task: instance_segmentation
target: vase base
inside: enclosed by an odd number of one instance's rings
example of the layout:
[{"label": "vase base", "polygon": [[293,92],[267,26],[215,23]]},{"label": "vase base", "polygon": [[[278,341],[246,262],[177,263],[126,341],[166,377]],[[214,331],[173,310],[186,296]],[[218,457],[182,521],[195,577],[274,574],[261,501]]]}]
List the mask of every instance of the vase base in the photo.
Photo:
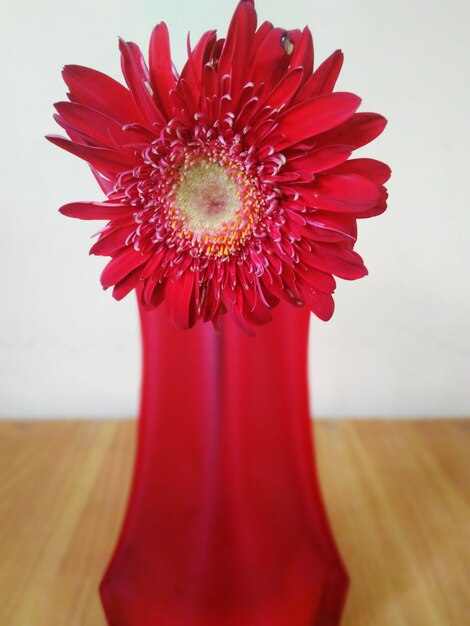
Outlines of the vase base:
[{"label": "vase base", "polygon": [[[268,559],[263,554],[257,565],[248,566],[234,544],[221,552],[215,544],[209,551],[208,567],[193,565],[192,575],[176,574],[173,568],[160,564],[140,550],[140,558],[134,558],[139,550],[130,550],[126,560],[124,556],[114,562],[101,583],[100,592],[109,626],[339,626],[349,582],[346,571],[334,554],[325,555],[325,545],[315,544],[315,536],[297,546],[296,557],[278,562],[279,554]],[[218,562],[220,567],[211,569],[210,565]],[[151,572],[151,576],[145,576],[144,572]]]}]

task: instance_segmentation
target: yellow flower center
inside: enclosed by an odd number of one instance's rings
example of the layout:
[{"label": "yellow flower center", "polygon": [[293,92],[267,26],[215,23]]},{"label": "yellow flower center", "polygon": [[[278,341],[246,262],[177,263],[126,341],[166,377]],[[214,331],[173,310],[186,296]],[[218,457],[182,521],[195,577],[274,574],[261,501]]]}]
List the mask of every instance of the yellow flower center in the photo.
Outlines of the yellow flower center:
[{"label": "yellow flower center", "polygon": [[190,242],[196,253],[214,257],[228,257],[237,249],[244,245],[251,232],[254,222],[258,220],[260,212],[265,205],[253,178],[244,172],[240,164],[233,162],[214,162],[218,157],[202,157],[195,162],[186,162],[182,167],[174,190],[170,213],[172,226],[181,240]]},{"label": "yellow flower center", "polygon": [[175,197],[175,204],[187,226],[195,233],[203,235],[207,232],[213,233],[222,230],[225,224],[235,219],[240,205],[239,194],[235,182],[227,175],[226,170],[222,166],[204,161],[199,162],[183,172]]}]

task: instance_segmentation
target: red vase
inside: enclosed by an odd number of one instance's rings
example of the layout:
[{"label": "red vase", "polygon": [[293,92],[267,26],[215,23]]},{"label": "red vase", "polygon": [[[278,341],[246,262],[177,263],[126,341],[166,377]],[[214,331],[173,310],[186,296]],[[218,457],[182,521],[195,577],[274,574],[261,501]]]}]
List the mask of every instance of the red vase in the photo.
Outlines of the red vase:
[{"label": "red vase", "polygon": [[209,324],[200,323],[190,330],[178,330],[168,318],[163,306],[151,311],[140,310],[142,330],[144,369],[135,471],[126,516],[114,554],[99,589],[109,626],[338,626],[348,586],[348,577],[334,542],[321,497],[313,453],[308,401],[307,354],[309,311],[282,304],[275,309],[273,322],[256,330],[256,337],[247,336],[225,315],[219,333]]}]

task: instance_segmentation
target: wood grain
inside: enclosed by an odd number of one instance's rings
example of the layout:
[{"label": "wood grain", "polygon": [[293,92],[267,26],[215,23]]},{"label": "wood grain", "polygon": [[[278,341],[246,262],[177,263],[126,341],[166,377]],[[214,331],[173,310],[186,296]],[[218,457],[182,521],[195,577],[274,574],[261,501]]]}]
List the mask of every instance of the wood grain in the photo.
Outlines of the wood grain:
[{"label": "wood grain", "polygon": [[[464,626],[470,623],[470,421],[460,420],[408,421],[327,421],[316,422],[315,437],[322,485],[335,535],[353,581],[342,626]],[[0,626],[106,626],[97,595],[97,585],[116,541],[131,475],[135,435],[134,421],[4,421],[0,425]]]}]

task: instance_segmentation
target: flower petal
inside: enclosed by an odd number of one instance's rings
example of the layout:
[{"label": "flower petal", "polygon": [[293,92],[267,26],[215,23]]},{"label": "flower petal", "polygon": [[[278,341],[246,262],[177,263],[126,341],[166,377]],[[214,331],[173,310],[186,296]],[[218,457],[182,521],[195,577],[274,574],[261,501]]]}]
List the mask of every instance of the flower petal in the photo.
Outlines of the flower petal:
[{"label": "flower petal", "polygon": [[[257,297],[254,305],[250,305],[247,299],[243,297],[243,307],[242,305],[243,316],[250,324],[259,325],[264,325],[272,320],[272,314],[269,307],[262,301],[261,294],[254,286],[253,290],[256,294]],[[249,291],[244,293],[244,297],[248,295]]]},{"label": "flower petal", "polygon": [[313,185],[296,185],[295,189],[299,192],[302,199],[307,205],[315,209],[328,211],[349,212],[358,212],[367,210],[376,205],[380,194],[376,185],[364,177],[354,174],[343,175],[334,174],[318,177]]},{"label": "flower petal", "polygon": [[77,202],[64,205],[58,210],[64,215],[70,217],[86,220],[108,220],[125,215],[128,212],[133,212],[132,208],[121,203],[103,202]]},{"label": "flower petal", "polygon": [[336,286],[336,282],[333,276],[329,273],[304,264],[305,263],[299,263],[296,267],[296,280],[299,284],[308,285],[316,291],[319,291],[330,294],[334,293]]},{"label": "flower petal", "polygon": [[145,264],[148,258],[148,255],[143,255],[138,251],[135,250],[133,246],[129,246],[118,252],[105,267],[100,278],[101,283],[104,289],[116,284],[122,280],[137,268]]},{"label": "flower petal", "polygon": [[197,286],[195,283],[196,273],[188,270],[177,280],[168,280],[166,288],[166,300],[168,313],[172,319],[179,328],[186,329],[194,325],[196,318],[197,307],[195,305],[195,300],[193,297],[193,291]]},{"label": "flower petal", "polygon": [[323,94],[331,93],[333,90],[342,67],[344,56],[341,50],[336,50],[333,54],[320,65],[307,81],[299,94],[299,100],[305,100]]},{"label": "flower petal", "polygon": [[[127,131],[123,130],[123,125],[110,117],[95,110],[77,103],[65,102],[59,102],[54,105],[60,116],[66,123],[63,127],[67,129],[69,125],[76,130],[87,135],[95,140],[96,143],[106,147],[114,147],[119,146],[120,150],[126,144],[133,142],[141,141],[141,136],[131,131]],[[61,123],[60,118],[57,122]]]},{"label": "flower petal", "polygon": [[116,254],[116,252],[122,248],[126,247],[126,243],[129,237],[135,229],[135,227],[120,228],[114,228],[111,226],[100,234],[99,238],[90,249],[90,254],[98,256],[112,256]]},{"label": "flower petal", "polygon": [[145,280],[145,286],[142,292],[141,300],[143,307],[149,310],[156,307],[162,303],[165,295],[167,283],[169,281],[157,282],[152,279]]},{"label": "flower petal", "polygon": [[253,0],[240,0],[230,23],[226,39],[221,52],[218,65],[218,72],[219,80],[226,75],[231,75],[230,88],[230,93],[233,99],[237,97],[247,79],[251,56],[252,47],[254,42],[256,28],[257,18]]},{"label": "flower petal", "polygon": [[136,158],[128,154],[105,148],[94,147],[78,144],[60,136],[54,135],[47,135],[46,138],[52,143],[85,160],[98,170],[116,174],[133,167],[137,164]]},{"label": "flower petal", "polygon": [[111,195],[114,189],[115,181],[114,176],[106,174],[106,175],[91,166],[90,168],[94,177],[104,194],[108,196]]},{"label": "flower petal", "polygon": [[125,123],[135,122],[140,123],[144,122],[142,115],[136,105],[131,93],[121,84],[110,77],[98,71],[79,65],[65,65],[62,73],[64,80],[70,90],[70,98],[73,102],[77,102],[101,112],[120,122]]},{"label": "flower petal", "polygon": [[113,289],[113,298],[119,301],[123,299],[131,291],[136,288],[140,281],[141,267],[138,267],[129,274],[123,279],[116,284]]},{"label": "flower petal", "polygon": [[357,217],[361,219],[374,217],[380,215],[386,210],[387,206],[388,193],[384,187],[379,187],[379,191],[380,195],[376,205],[372,208],[358,214]]},{"label": "flower petal", "polygon": [[236,292],[227,298],[224,291],[222,295],[224,299],[224,303],[228,311],[232,318],[240,328],[250,336],[255,336],[252,326],[245,318],[243,310],[244,300],[240,292]]},{"label": "flower petal", "polygon": [[382,185],[387,182],[391,175],[391,170],[389,166],[380,161],[368,158],[362,158],[358,159],[353,159],[335,168],[333,173],[346,174],[352,173],[360,175],[368,179],[377,185]]},{"label": "flower petal", "polygon": [[332,244],[323,243],[316,245],[312,245],[312,251],[308,258],[308,263],[314,267],[328,273],[330,273],[347,280],[352,280],[364,277],[368,273],[363,263],[362,259],[356,252],[345,249],[338,244]]},{"label": "flower petal", "polygon": [[216,31],[212,30],[203,34],[193,50],[191,50],[188,32],[188,38],[187,47],[188,59],[181,73],[179,84],[181,84],[185,81],[191,93],[191,100],[195,101],[195,112],[201,111],[201,98],[203,94],[203,89],[204,85],[202,79],[202,75],[204,63],[207,62],[209,54],[213,47],[216,41]]},{"label": "flower petal", "polygon": [[[277,130],[280,134],[285,135],[286,139],[277,148],[282,149],[293,145],[307,138],[317,135],[337,126],[352,116],[359,106],[361,101],[359,97],[351,93],[337,92],[308,100],[297,105],[282,113],[279,118],[279,126]],[[348,144],[347,140],[335,143]]]},{"label": "flower petal", "polygon": [[126,42],[120,38],[119,45],[121,53],[121,67],[127,84],[133,96],[137,106],[146,120],[151,126],[156,122],[162,126],[166,125],[166,119],[159,109],[153,96],[153,91],[151,87],[149,73],[141,52],[137,45],[132,42]]},{"label": "flower petal", "polygon": [[290,103],[302,81],[303,75],[303,69],[299,67],[288,72],[274,88],[268,96],[263,100],[263,104],[267,103],[273,108],[280,108]]},{"label": "flower petal", "polygon": [[169,120],[172,116],[173,106],[170,93],[175,87],[175,72],[171,58],[169,35],[167,26],[163,21],[153,29],[150,41],[149,50],[149,63],[150,81],[154,94],[154,96],[161,110]]},{"label": "flower petal", "polygon": [[254,41],[252,54],[254,59],[258,54],[259,50],[263,42],[271,31],[275,28],[272,23],[268,21],[264,21],[256,31]]},{"label": "flower petal", "polygon": [[301,287],[301,292],[302,298],[306,306],[320,319],[327,322],[332,317],[335,307],[333,297],[329,294],[318,291],[306,285]]},{"label": "flower petal", "polygon": [[289,158],[286,166],[289,170],[294,171],[309,172],[313,174],[324,171],[339,165],[348,159],[352,152],[353,147],[344,145],[333,145],[331,146],[326,146],[300,156]]},{"label": "flower petal", "polygon": [[281,28],[272,28],[271,24],[271,29],[266,32],[255,53],[252,58],[251,69],[248,79],[256,85],[264,82],[270,92],[287,71],[290,62],[290,58],[287,54],[281,43],[283,38],[286,34],[285,30]]},{"label": "flower petal", "polygon": [[[355,240],[357,236],[357,230],[356,219],[346,214],[339,214],[317,211],[315,211],[310,214],[304,215],[307,224],[315,229],[320,230],[331,235],[330,241],[343,241],[346,239]],[[338,237],[334,238],[336,234]]]},{"label": "flower petal", "polygon": [[354,115],[349,119],[338,126],[327,131],[316,137],[315,142],[316,147],[334,144],[342,144],[354,146],[356,149],[367,144],[381,134],[387,124],[387,120],[382,116],[375,113],[361,112]]},{"label": "flower petal", "polygon": [[303,83],[311,75],[313,70],[314,52],[313,40],[311,32],[309,28],[305,27],[297,44],[295,45],[290,63],[290,69],[297,68],[302,68],[303,72]]}]

